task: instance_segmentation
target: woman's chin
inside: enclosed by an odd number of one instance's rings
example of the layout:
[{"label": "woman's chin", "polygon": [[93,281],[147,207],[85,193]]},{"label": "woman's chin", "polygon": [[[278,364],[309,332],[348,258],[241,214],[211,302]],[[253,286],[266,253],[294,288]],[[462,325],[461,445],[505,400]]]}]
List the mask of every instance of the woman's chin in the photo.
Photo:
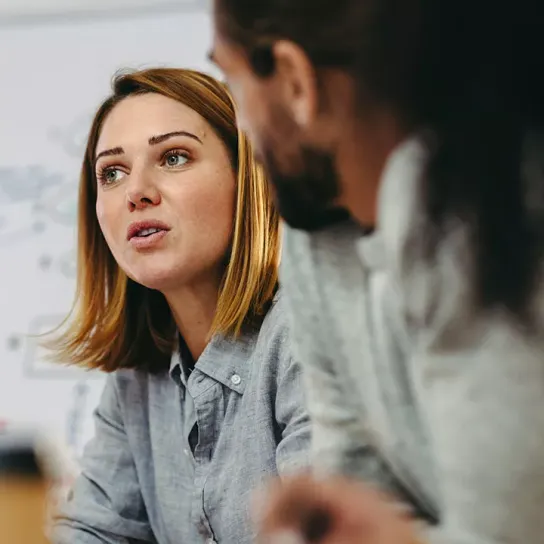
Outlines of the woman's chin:
[{"label": "woman's chin", "polygon": [[155,271],[151,274],[149,270],[144,273],[134,274],[130,275],[131,279],[137,283],[149,289],[165,292],[174,289],[180,285],[179,275],[174,276],[170,271]]}]

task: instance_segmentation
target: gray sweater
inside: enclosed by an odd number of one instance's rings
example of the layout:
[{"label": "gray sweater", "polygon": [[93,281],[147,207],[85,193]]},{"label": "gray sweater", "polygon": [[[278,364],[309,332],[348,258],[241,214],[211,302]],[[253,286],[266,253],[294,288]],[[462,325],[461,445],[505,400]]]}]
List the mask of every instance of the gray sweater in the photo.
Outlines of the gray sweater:
[{"label": "gray sweater", "polygon": [[[403,496],[419,514],[438,522],[424,534],[432,544],[535,544],[544,542],[544,333],[530,339],[498,311],[484,317],[471,312],[468,297],[470,263],[463,226],[453,224],[432,268],[418,257],[419,242],[408,236],[420,216],[416,195],[425,154],[416,139],[401,144],[389,160],[381,187],[377,233],[365,237],[357,226],[347,223],[312,235],[286,228],[281,278],[291,314],[296,356],[303,362],[310,415],[313,419],[314,464],[324,470],[354,474]],[[539,318],[543,320],[544,300],[541,292],[534,295]]]}]

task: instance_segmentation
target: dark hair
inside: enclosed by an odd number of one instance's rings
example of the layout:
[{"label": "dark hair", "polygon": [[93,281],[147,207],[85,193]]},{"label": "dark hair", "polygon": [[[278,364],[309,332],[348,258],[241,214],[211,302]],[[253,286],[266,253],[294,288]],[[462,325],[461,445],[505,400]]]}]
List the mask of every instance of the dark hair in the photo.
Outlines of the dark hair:
[{"label": "dark hair", "polygon": [[299,43],[316,67],[335,66],[351,73],[361,91],[361,102],[372,100],[391,107],[400,114],[402,122],[428,136],[430,156],[422,191],[422,201],[427,220],[426,257],[431,259],[452,218],[460,218],[467,225],[475,266],[474,289],[476,303],[483,309],[502,307],[525,322],[530,312],[530,298],[536,286],[544,245],[544,60],[541,41],[544,34],[544,11],[541,0],[519,0],[515,4],[476,0],[216,0],[216,17],[224,35],[244,48],[257,73],[267,75],[259,62],[273,72],[273,58],[262,64],[263,57],[277,39],[286,39]]}]

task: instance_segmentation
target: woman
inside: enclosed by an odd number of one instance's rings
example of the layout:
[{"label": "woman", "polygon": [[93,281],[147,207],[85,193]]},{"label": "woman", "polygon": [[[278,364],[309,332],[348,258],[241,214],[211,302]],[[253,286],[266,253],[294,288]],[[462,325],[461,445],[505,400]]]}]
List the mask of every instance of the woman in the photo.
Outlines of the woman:
[{"label": "woman", "polygon": [[223,85],[208,76],[190,70],[154,69],[116,77],[112,95],[99,108],[91,127],[80,181],[78,283],[76,306],[68,326],[57,345],[60,359],[110,373],[96,416],[96,435],[84,453],[82,472],[56,522],[54,540],[57,544],[142,542],[179,543],[214,542],[240,544],[253,540],[249,516],[251,491],[270,476],[305,466],[310,426],[303,405],[299,369],[291,358],[281,299],[276,293],[279,252],[278,218],[248,142],[237,128],[233,103]]}]

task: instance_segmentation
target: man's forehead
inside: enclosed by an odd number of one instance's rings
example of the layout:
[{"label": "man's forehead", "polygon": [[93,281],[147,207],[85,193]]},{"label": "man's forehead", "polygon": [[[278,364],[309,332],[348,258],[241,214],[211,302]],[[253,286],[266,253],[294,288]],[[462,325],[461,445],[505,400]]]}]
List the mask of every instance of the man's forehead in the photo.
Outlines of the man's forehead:
[{"label": "man's forehead", "polygon": [[231,73],[247,64],[245,55],[242,48],[233,43],[227,39],[223,39],[220,33],[216,32],[213,39],[211,48],[208,55],[209,60],[225,72]]}]

